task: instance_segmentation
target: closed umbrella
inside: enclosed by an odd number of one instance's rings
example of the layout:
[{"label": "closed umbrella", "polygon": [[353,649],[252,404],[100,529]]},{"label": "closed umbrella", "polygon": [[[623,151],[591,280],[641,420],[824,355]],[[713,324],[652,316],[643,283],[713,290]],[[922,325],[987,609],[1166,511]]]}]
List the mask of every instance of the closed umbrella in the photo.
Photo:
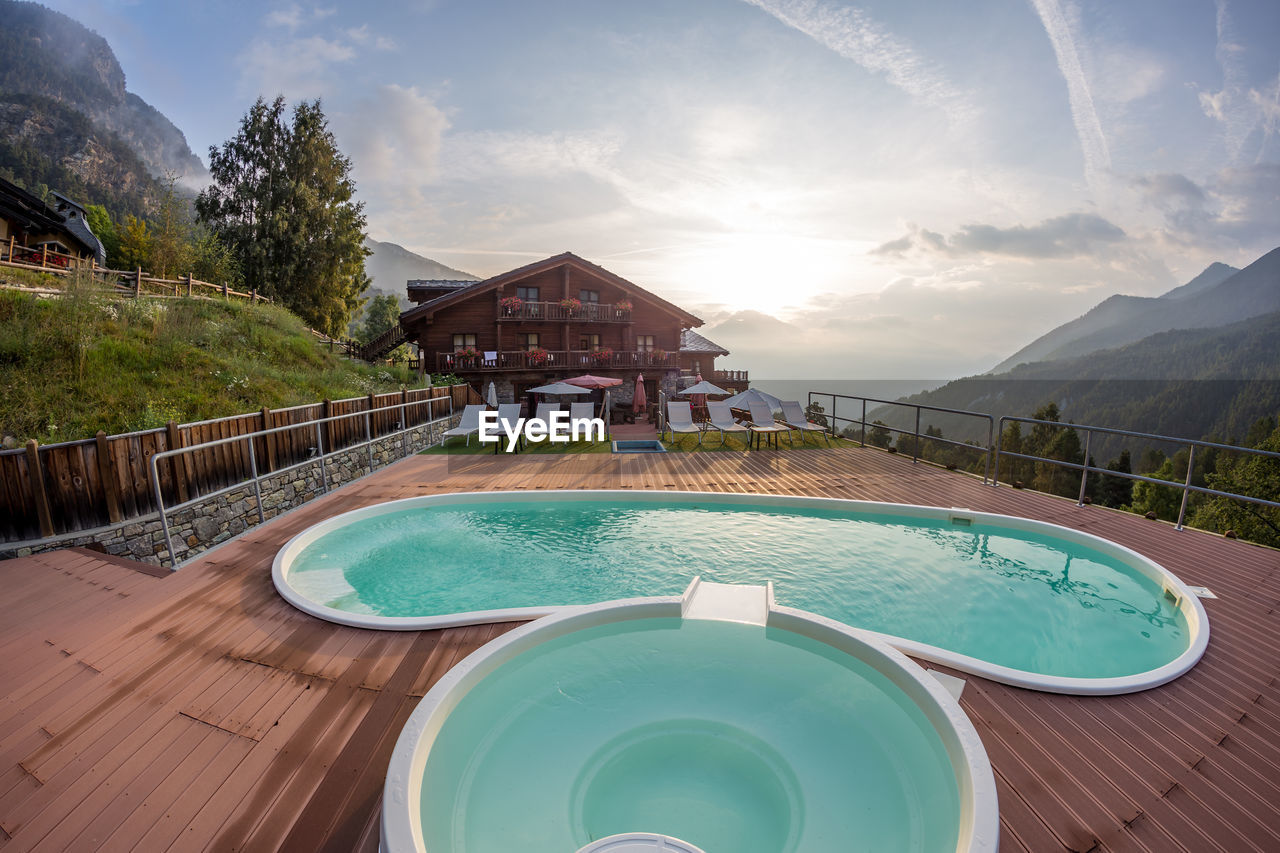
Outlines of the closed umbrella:
[{"label": "closed umbrella", "polygon": [[490,407],[496,408],[498,404],[498,398],[495,384],[492,380],[487,391],[486,401]]},{"label": "closed umbrella", "polygon": [[636,377],[636,386],[633,398],[633,413],[639,414],[645,411],[647,403],[644,386],[644,379],[642,373]]}]

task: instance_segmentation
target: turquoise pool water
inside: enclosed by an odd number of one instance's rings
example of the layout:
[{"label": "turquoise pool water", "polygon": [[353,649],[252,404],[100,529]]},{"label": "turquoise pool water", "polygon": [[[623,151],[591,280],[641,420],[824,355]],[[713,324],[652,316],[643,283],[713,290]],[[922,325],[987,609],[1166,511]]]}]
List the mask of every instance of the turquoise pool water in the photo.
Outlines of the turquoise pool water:
[{"label": "turquoise pool water", "polygon": [[351,612],[389,616],[423,616],[505,608],[593,603],[623,597],[679,594],[694,575],[725,583],[774,583],[777,600],[855,626],[930,645],[1006,667],[1053,676],[1104,678],[1148,672],[1172,661],[1189,648],[1186,617],[1162,596],[1160,583],[1086,545],[980,522],[958,527],[949,521],[812,507],[767,507],[703,501],[667,505],[647,502],[547,499],[422,506],[357,520],[321,536],[296,555],[287,578],[295,590],[315,602]]},{"label": "turquoise pool water", "polygon": [[712,853],[842,853],[848,850],[955,851],[960,810],[955,773],[942,740],[916,704],[882,674],[860,660],[792,632],[726,622],[647,618],[582,629],[536,646],[501,665],[473,688],[450,713],[427,755],[419,806],[426,850],[465,850],[469,853],[567,853],[599,838],[625,832],[654,832],[679,838]]}]

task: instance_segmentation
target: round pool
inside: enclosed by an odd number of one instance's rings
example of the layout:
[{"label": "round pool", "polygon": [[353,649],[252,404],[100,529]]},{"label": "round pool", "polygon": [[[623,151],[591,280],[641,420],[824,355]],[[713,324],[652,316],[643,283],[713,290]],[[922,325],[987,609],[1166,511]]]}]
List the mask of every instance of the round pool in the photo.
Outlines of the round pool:
[{"label": "round pool", "polygon": [[[981,741],[957,703],[932,677],[876,637],[802,611],[772,605],[757,623],[683,616],[680,598],[652,598],[577,608],[524,626],[483,647],[447,673],[427,694],[406,725],[393,754],[384,793],[383,846],[388,851],[435,851],[563,853],[584,849],[698,849],[712,853],[817,853],[848,850],[951,851],[995,850],[999,828],[994,781]],[[601,839],[639,837],[680,839],[684,847],[601,845]]]},{"label": "round pool", "polygon": [[1057,525],[962,510],[828,499],[753,495],[573,491],[435,495],[365,507],[322,522],[295,537],[277,554],[273,573],[278,590],[295,606],[326,619],[363,627],[415,629],[538,617],[566,607],[631,596],[678,593],[694,574],[726,583],[774,583],[780,601],[877,633],[905,652],[1019,686],[1072,693],[1114,693],[1144,689],[1170,680],[1193,666],[1208,643],[1208,622],[1199,600],[1165,569],[1123,546]]}]

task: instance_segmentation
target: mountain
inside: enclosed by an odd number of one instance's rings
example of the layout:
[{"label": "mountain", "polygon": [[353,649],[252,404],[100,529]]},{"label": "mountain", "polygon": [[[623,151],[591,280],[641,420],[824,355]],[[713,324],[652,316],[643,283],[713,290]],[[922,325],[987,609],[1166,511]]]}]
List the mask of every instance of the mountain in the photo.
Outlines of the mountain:
[{"label": "mountain", "polygon": [[133,149],[153,177],[162,178],[170,173],[189,183],[202,183],[209,177],[206,168],[190,149],[182,132],[166,117],[136,95],[127,91],[124,73],[106,40],[67,16],[34,3],[0,0],[0,92],[9,95],[31,95],[51,99],[87,116],[99,131],[116,135]]},{"label": "mountain", "polygon": [[1275,249],[1239,271],[1224,264],[1214,264],[1188,283],[1156,298],[1116,295],[1102,302],[1084,315],[1053,330],[1030,344],[996,366],[991,373],[1002,373],[1024,363],[1070,359],[1098,350],[1125,345],[1163,331],[1215,327],[1280,310],[1280,249]]},{"label": "mountain", "polygon": [[406,296],[406,281],[414,279],[479,280],[476,276],[449,267],[438,262],[414,253],[395,243],[381,242],[366,238],[365,246],[372,254],[365,258],[365,269],[373,284],[362,295],[367,297],[375,293],[391,293],[399,299],[403,311],[411,305]]}]

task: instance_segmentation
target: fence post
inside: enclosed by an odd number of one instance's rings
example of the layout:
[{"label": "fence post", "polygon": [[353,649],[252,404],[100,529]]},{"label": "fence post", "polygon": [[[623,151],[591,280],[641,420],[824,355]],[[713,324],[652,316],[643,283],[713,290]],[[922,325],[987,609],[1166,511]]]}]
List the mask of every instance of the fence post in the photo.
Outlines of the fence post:
[{"label": "fence post", "polygon": [[256,304],[258,299],[256,286],[251,289],[251,303]]},{"label": "fence post", "polygon": [[[189,500],[189,491],[180,454],[170,457],[171,468],[179,502],[184,503]],[[184,445],[180,431],[176,423],[171,420],[166,425],[169,451],[179,449]]]},{"label": "fence post", "polygon": [[1082,472],[1078,501],[1078,506],[1083,506],[1086,494],[1087,478],[1089,471],[1090,448],[1092,432],[1091,430],[1086,430],[1086,438],[1084,450],[1084,465]]},{"label": "fence post", "polygon": [[277,471],[276,434],[266,434],[273,426],[273,417],[269,407],[263,406],[261,412],[262,430],[264,434],[262,438],[268,472]]},{"label": "fence post", "polygon": [[190,272],[186,275],[187,285],[187,296],[190,297],[193,295],[193,276]]},{"label": "fence post", "polygon": [[136,268],[135,274],[134,293],[135,298],[139,298],[141,294],[142,280],[142,269],[140,266]]},{"label": "fence post", "polygon": [[913,464],[917,461],[919,455],[920,437],[920,422],[921,410],[917,405],[916,409],[915,428],[915,432],[913,440]]},{"label": "fence post", "polygon": [[321,433],[323,454],[323,447],[328,447],[332,450],[334,446],[332,439],[332,434],[331,423],[328,419],[332,417],[332,402],[327,398],[322,401],[321,415],[324,420]]},{"label": "fence post", "polygon": [[1175,529],[1182,530],[1184,526],[1184,522],[1187,508],[1192,478],[1194,469],[1196,445],[1192,444],[1190,449],[1187,466],[1188,466],[1179,513]]},{"label": "fence post", "polygon": [[39,444],[34,438],[27,442],[26,449],[26,456],[32,496],[35,503],[42,537],[50,537],[54,535],[54,530],[51,511],[45,486],[43,469],[39,453]]},{"label": "fence post", "polygon": [[229,298],[229,290],[228,285],[225,279],[222,286],[222,293],[225,299]]},{"label": "fence post", "polygon": [[8,253],[5,259],[10,262],[14,262],[15,235],[11,235],[9,243]]},{"label": "fence post", "polygon": [[47,266],[48,252],[48,244],[46,243],[42,248],[41,267],[43,268]]},{"label": "fence post", "polygon": [[96,433],[97,462],[99,477],[102,483],[109,521],[114,524],[123,520],[118,491],[118,483],[116,479],[106,435],[104,431],[100,430]]}]

